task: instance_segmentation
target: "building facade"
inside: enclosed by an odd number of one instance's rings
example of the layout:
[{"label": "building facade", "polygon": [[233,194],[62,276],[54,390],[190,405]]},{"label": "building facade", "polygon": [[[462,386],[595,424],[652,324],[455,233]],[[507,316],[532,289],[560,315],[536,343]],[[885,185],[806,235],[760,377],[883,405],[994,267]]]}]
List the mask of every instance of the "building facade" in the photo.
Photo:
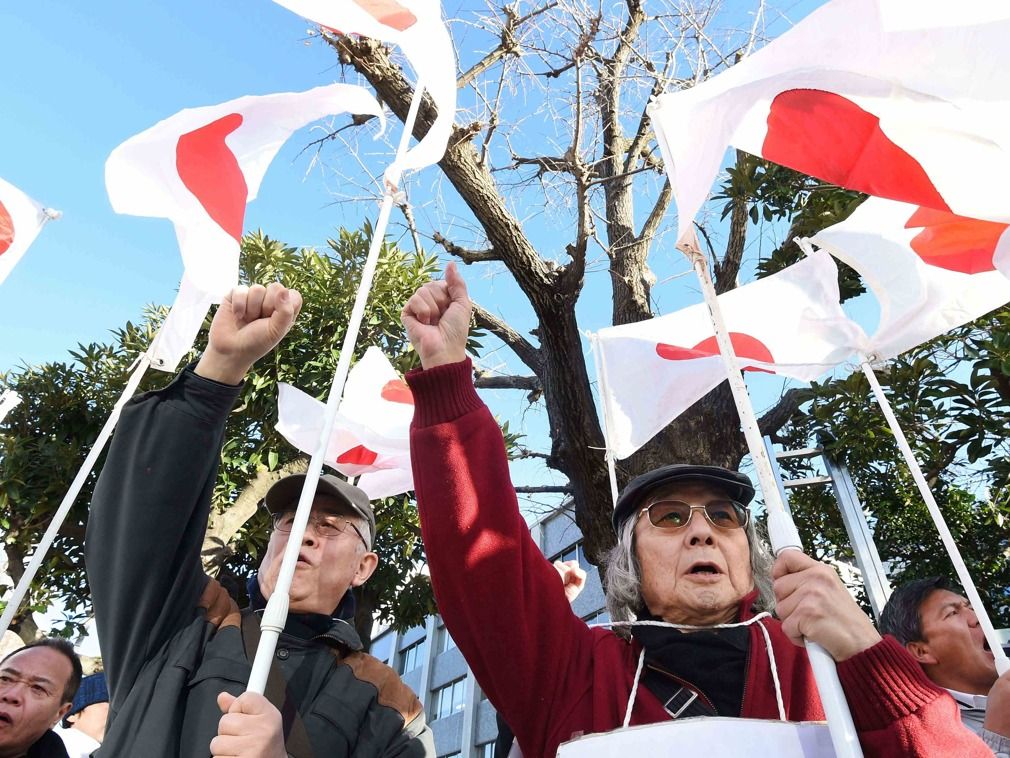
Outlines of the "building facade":
[{"label": "building facade", "polygon": [[[425,708],[427,720],[433,730],[437,756],[441,758],[492,758],[498,731],[494,710],[483,694],[439,616],[427,618],[425,625],[400,633],[390,630],[378,631],[373,640],[371,653],[397,670],[405,683],[417,693]],[[588,563],[582,550],[582,536],[576,525],[571,507],[562,507],[531,526],[531,534],[544,555],[551,560],[577,560],[588,574],[585,588],[573,605],[574,612],[589,623],[608,622],[602,586],[596,568]]]}]

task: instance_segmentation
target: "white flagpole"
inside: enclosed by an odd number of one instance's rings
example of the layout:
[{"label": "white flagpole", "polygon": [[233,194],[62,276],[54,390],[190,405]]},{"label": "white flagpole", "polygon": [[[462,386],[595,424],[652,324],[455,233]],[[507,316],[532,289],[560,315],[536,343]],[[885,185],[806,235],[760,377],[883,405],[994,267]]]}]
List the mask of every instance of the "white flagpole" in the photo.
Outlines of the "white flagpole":
[{"label": "white flagpole", "polygon": [[[803,550],[797,529],[785,507],[775,480],[772,467],[763,443],[757,420],[721,310],[716,292],[709,273],[707,261],[695,243],[677,245],[689,257],[696,271],[710,316],[750,454],[755,466],[768,514],[768,530],[772,548],[776,555],[789,549]],[[841,686],[834,660],[820,645],[807,641],[806,648],[824,710],[835,752],[838,758],[862,758],[862,753],[850,711]]]},{"label": "white flagpole", "polygon": [[45,556],[78,496],[114,429],[124,405],[134,394],[143,376],[150,364],[150,356],[146,353],[140,357],[121,395],[69,488],[36,549],[19,582],[8,599],[6,607],[0,619],[0,638],[8,630],[15,614],[27,594],[32,581],[36,575]]},{"label": "white flagpole", "polygon": [[877,403],[886,419],[953,564],[956,572],[981,626],[995,660],[997,672],[1001,675],[1010,670],[1010,663],[995,630],[959,550],[918,462],[868,359],[864,357],[861,363],[861,368],[869,383]]},{"label": "white flagpole", "polygon": [[615,458],[611,443],[611,433],[612,425],[608,401],[609,395],[609,385],[599,343],[598,334],[591,334],[590,338],[596,369],[599,392],[602,407],[603,425],[605,444],[605,453],[613,503],[616,507],[619,492],[616,474]]},{"label": "white flagpole", "polygon": [[[246,691],[263,694],[278,638],[286,623],[289,604],[289,593],[323,462],[332,432],[375,272],[381,247],[400,179],[399,175],[385,178],[385,192],[345,336],[327,400],[322,431],[308,467],[275,588],[268,601],[261,622],[261,636]],[[424,93],[424,83],[419,80],[414,91],[393,165],[397,166],[406,152]]]},{"label": "white flagpole", "polygon": [[8,413],[16,407],[21,401],[20,396],[13,390],[9,389],[0,394],[0,422],[2,422]]}]

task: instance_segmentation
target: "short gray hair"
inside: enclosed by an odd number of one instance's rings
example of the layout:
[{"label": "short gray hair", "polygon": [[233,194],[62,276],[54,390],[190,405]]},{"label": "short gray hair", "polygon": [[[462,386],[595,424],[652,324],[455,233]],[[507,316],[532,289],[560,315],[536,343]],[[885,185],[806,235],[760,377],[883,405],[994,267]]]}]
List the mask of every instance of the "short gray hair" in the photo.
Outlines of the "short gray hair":
[{"label": "short gray hair", "polygon": [[[613,621],[633,621],[645,610],[641,590],[641,567],[636,553],[634,536],[637,518],[631,516],[621,525],[617,543],[609,553],[606,571],[606,595],[607,609]],[[753,581],[759,593],[754,608],[759,612],[774,612],[775,604],[771,567],[774,560],[765,536],[763,527],[759,528],[753,515],[748,520],[746,528]]]}]

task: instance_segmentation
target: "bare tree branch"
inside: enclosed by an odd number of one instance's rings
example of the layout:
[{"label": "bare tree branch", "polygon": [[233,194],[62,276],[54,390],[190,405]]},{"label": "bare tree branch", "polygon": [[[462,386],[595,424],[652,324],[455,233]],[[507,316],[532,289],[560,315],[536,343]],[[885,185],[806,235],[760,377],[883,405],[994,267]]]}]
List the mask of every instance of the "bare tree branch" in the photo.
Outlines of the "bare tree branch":
[{"label": "bare tree branch", "polygon": [[786,391],[776,404],[762,415],[758,421],[759,428],[762,434],[771,436],[774,441],[779,441],[777,434],[799,407],[801,390],[796,388]]},{"label": "bare tree branch", "polygon": [[553,2],[531,12],[523,17],[518,16],[514,6],[505,5],[502,10],[506,17],[506,21],[501,30],[500,41],[499,45],[473,66],[457,80],[457,88],[462,89],[472,83],[476,78],[489,69],[497,62],[511,55],[521,55],[521,47],[515,33],[519,27],[529,20],[555,7],[557,3]]},{"label": "bare tree branch", "polygon": [[439,232],[435,232],[432,236],[433,241],[441,246],[449,253],[459,258],[467,265],[479,262],[484,262],[501,260],[500,256],[497,255],[493,249],[477,250],[466,249],[447,239]]},{"label": "bare tree branch", "polygon": [[672,199],[672,187],[669,178],[667,177],[656,201],[638,236],[638,241],[643,242],[648,242],[655,235]]},{"label": "bare tree branch", "polygon": [[488,311],[477,303],[473,303],[473,309],[475,321],[478,327],[488,330],[508,345],[526,366],[536,373],[542,369],[542,358],[539,350],[501,319]]},{"label": "bare tree branch", "polygon": [[511,389],[527,391],[542,391],[542,385],[538,377],[534,376],[496,375],[485,371],[476,370],[474,385],[480,389]]},{"label": "bare tree branch", "polygon": [[565,494],[571,493],[572,489],[570,485],[543,485],[539,486],[516,486],[514,491],[518,494],[560,493]]}]

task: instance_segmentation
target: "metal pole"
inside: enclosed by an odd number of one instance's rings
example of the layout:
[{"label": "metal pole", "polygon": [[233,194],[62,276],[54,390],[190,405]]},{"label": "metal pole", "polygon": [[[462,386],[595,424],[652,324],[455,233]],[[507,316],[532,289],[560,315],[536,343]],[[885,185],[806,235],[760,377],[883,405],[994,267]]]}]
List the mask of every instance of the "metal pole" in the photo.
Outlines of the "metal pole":
[{"label": "metal pole", "polygon": [[998,674],[1002,675],[1010,669],[1010,663],[962,557],[929,486],[888,400],[868,360],[864,359],[861,364],[862,371],[868,380],[876,400],[886,418],[897,443],[954,566],[956,572],[981,626],[994,658]]},{"label": "metal pole", "polygon": [[9,412],[22,402],[20,396],[13,390],[7,389],[0,396],[0,422],[2,422]]},{"label": "metal pole", "polygon": [[[385,192],[366,261],[327,400],[322,430],[306,474],[275,588],[268,601],[261,620],[261,638],[254,660],[247,690],[263,694],[278,638],[286,623],[289,604],[289,593],[323,462],[330,439],[377,265],[400,176],[386,178]],[[406,151],[424,92],[423,83],[419,81],[414,91],[393,166],[397,165]]]},{"label": "metal pole", "polygon": [[[695,244],[686,244],[679,247],[691,260],[701,285],[747,444],[754,463],[768,513],[768,530],[772,548],[776,555],[788,549],[803,550],[796,527],[786,509],[777,487],[770,460],[761,438],[758,424],[724,320],[705,257]],[[825,713],[833,745],[838,758],[862,758],[862,753],[852,718],[838,676],[834,660],[820,645],[807,641],[806,649]]]},{"label": "metal pole", "polygon": [[135,392],[143,376],[150,364],[150,357],[146,352],[139,360],[122,393],[58,508],[24,572],[8,601],[0,620],[0,638],[8,630],[15,614],[27,594],[31,584],[39,569],[45,556],[52,544],[112,433],[118,421],[122,408]]}]

